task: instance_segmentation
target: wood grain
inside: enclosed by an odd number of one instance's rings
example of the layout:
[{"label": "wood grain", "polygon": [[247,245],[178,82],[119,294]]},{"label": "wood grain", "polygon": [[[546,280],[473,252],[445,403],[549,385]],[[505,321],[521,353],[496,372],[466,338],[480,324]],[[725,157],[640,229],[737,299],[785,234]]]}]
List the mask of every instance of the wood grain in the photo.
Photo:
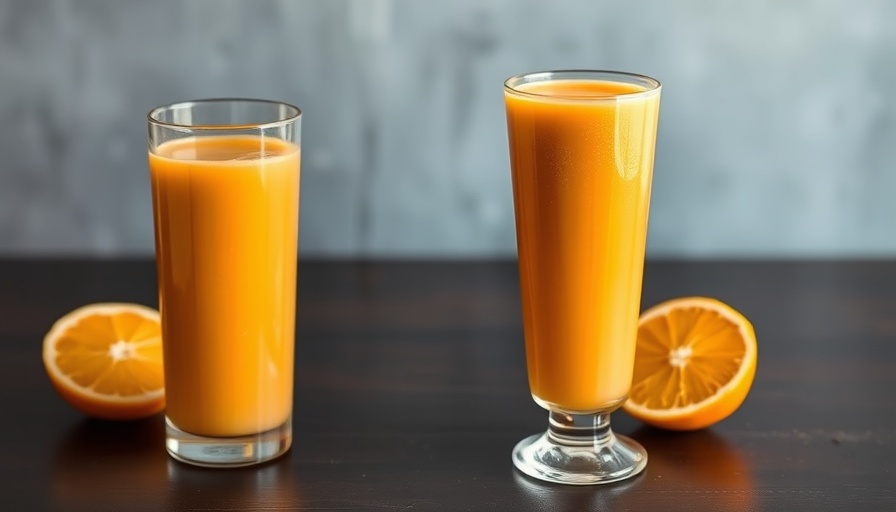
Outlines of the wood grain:
[{"label": "wood grain", "polygon": [[644,306],[672,297],[697,294],[719,297],[752,319],[759,339],[759,362],[752,392],[738,413],[708,430],[685,434],[664,432],[643,426],[621,412],[614,415],[614,428],[643,442],[650,455],[647,472],[629,482],[595,489],[544,485],[514,472],[509,452],[518,439],[545,428],[546,414],[532,402],[527,389],[515,265],[511,262],[304,262],[300,263],[294,448],[286,457],[262,467],[234,470],[204,470],[175,463],[164,454],[162,417],[131,423],[108,423],[84,418],[55,396],[40,362],[41,337],[57,317],[82,304],[98,301],[132,301],[156,305],[154,267],[151,261],[24,261],[0,260],[0,399],[5,407],[0,429],[0,494],[3,510],[806,510],[896,510],[896,262],[649,262],[645,278]]}]

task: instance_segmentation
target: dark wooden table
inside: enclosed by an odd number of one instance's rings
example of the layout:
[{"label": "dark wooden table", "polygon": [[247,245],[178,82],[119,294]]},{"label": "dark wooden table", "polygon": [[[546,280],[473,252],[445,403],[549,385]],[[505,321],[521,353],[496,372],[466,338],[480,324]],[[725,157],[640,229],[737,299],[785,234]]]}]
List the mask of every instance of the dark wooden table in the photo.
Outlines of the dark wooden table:
[{"label": "dark wooden table", "polygon": [[156,304],[154,268],[150,261],[5,261],[0,266],[0,510],[509,510],[896,510],[896,262],[650,262],[645,276],[644,305],[683,295],[713,295],[733,305],[753,321],[759,340],[759,365],[751,394],[734,416],[707,430],[691,433],[668,433],[643,426],[621,412],[614,415],[614,428],[643,442],[651,456],[645,473],[623,484],[584,488],[547,485],[518,475],[510,461],[510,450],[520,438],[545,428],[547,415],[532,402],[527,388],[515,264],[511,262],[301,262],[294,446],[285,458],[253,469],[206,470],[175,463],[164,452],[162,417],[131,423],[109,423],[85,418],[57,397],[44,373],[40,355],[42,336],[57,317],[80,305],[103,300]]}]

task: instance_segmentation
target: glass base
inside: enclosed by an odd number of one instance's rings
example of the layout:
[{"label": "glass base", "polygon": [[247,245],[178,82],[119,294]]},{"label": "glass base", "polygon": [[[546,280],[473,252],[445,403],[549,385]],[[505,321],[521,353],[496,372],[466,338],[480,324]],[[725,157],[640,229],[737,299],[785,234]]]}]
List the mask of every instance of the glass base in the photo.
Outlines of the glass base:
[{"label": "glass base", "polygon": [[290,448],[292,440],[291,416],[282,425],[268,431],[256,434],[236,437],[216,438],[193,435],[179,429],[166,416],[166,449],[173,459],[192,465],[206,467],[239,467],[259,464],[276,458],[283,454]]},{"label": "glass base", "polygon": [[517,444],[512,453],[513,462],[517,469],[531,477],[548,482],[573,485],[588,485],[610,483],[626,479],[638,474],[647,466],[647,451],[638,443],[626,437],[615,435],[610,428],[609,413],[577,416],[551,412],[548,432],[528,437]]}]

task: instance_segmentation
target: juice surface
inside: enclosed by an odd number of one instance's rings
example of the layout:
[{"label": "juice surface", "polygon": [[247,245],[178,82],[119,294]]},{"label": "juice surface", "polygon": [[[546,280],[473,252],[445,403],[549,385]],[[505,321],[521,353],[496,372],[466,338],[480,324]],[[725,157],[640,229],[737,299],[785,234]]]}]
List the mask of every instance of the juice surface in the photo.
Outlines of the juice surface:
[{"label": "juice surface", "polygon": [[294,331],[299,194],[299,147],[271,137],[235,136],[211,136],[168,141],[149,154],[156,232],[156,249],[162,322],[168,418],[180,429],[193,434],[217,437],[247,435],[272,429],[287,421],[292,408]]},{"label": "juice surface", "polygon": [[528,95],[505,90],[515,208],[520,277],[529,382],[534,399],[546,407],[572,413],[591,413],[615,408],[627,397],[631,384],[641,289],[659,97],[659,91],[625,97],[645,89],[626,83],[580,80],[561,80],[530,83],[517,88]]}]

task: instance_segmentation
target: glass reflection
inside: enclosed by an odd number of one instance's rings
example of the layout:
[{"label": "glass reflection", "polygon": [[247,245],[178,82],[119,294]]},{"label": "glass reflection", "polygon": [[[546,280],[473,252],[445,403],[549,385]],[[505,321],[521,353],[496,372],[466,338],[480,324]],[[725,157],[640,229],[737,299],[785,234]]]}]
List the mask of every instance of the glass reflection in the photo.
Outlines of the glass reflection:
[{"label": "glass reflection", "polygon": [[259,466],[229,469],[225,470],[205,468],[187,465],[173,460],[167,461],[167,482],[166,509],[175,510],[190,510],[209,507],[213,504],[224,509],[243,510],[263,507],[273,509],[295,510],[301,508],[301,499],[291,465],[291,457],[288,452],[284,457]]}]

